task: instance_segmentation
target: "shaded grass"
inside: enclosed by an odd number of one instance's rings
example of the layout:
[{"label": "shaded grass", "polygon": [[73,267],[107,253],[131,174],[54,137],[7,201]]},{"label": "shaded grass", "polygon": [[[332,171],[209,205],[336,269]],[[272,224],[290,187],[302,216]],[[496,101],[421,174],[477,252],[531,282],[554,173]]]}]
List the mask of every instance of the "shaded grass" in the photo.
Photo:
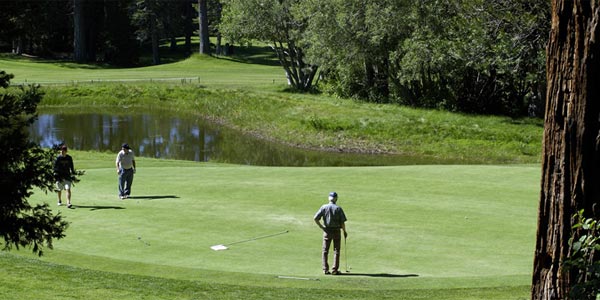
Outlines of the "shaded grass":
[{"label": "shaded grass", "polygon": [[[321,287],[326,283],[317,282],[311,287],[263,287],[223,284],[208,281],[173,279],[167,279],[160,277],[122,274],[98,271],[48,263],[12,255],[0,254],[0,268],[13,275],[11,279],[0,275],[0,297],[7,300],[16,299],[149,299],[333,299],[454,299],[526,299],[516,296],[527,294],[528,286],[504,287],[492,287],[473,289],[465,289],[461,288],[433,290],[338,290]],[[501,298],[506,295],[515,295],[511,298]],[[52,288],[48,289],[48,283],[52,283]]]}]

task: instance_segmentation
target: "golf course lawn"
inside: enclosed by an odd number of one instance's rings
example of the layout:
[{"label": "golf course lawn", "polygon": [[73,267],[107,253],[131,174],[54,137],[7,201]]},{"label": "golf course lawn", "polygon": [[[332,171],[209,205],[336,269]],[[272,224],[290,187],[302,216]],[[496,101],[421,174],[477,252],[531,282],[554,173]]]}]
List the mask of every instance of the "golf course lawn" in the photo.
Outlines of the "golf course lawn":
[{"label": "golf course lawn", "polygon": [[[524,299],[529,297],[539,188],[540,169],[538,165],[436,165],[373,167],[264,167],[138,158],[131,199],[119,200],[113,153],[71,151],[76,168],[87,171],[73,190],[73,209],[56,206],[56,195],[38,191],[30,199],[32,203],[47,202],[71,223],[64,239],[59,240],[39,258],[26,249],[0,253],[0,299],[329,299],[339,297],[345,299]],[[348,218],[347,248],[343,248],[341,266],[344,276],[323,276],[320,264],[321,233],[311,219],[330,191],[336,191]],[[228,250],[214,251],[209,247],[221,244],[230,245]]]},{"label": "golf course lawn", "polygon": [[172,80],[176,82],[184,79],[196,83],[213,87],[225,87],[230,88],[248,86],[264,88],[276,85],[284,85],[286,81],[282,68],[277,66],[240,63],[227,58],[220,59],[207,56],[197,56],[193,58],[167,64],[137,68],[113,68],[94,65],[83,65],[70,62],[60,61],[34,60],[18,59],[8,56],[0,56],[0,69],[12,73],[17,77],[10,81],[14,84],[29,83],[38,83],[43,85],[54,84],[72,84],[78,82],[122,81],[127,82]]},{"label": "golf course lawn", "polygon": [[[131,108],[170,108],[173,113],[200,116],[253,135],[300,148],[371,153],[391,153],[448,159],[461,165],[420,165],[373,167],[267,167],[158,159],[138,157],[132,199],[118,199],[114,153],[69,150],[77,169],[87,171],[73,190],[73,210],[57,204],[56,194],[38,191],[28,200],[33,204],[47,203],[70,223],[65,238],[53,242],[54,249],[46,249],[41,258],[24,249],[0,252],[0,299],[279,299],[389,299],[514,300],[529,299],[540,185],[541,120],[486,116],[474,116],[388,104],[364,103],[325,94],[297,94],[286,91],[284,71],[276,65],[260,63],[248,53],[232,58],[196,55],[170,64],[127,69],[0,55],[0,69],[15,75],[12,84],[39,83],[45,95],[40,107],[71,112]],[[348,237],[342,251],[341,270],[344,276],[324,276],[321,269],[321,232],[311,219],[331,191],[336,191],[347,216]],[[210,247],[223,244],[230,249],[217,252]]]}]

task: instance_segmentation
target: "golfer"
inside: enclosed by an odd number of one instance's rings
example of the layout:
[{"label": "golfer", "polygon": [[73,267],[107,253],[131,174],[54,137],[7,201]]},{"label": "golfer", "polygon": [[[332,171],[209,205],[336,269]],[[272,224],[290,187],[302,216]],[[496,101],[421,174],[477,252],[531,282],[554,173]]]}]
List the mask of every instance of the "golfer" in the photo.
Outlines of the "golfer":
[{"label": "golfer", "polygon": [[[340,230],[342,230],[346,239],[347,234],[345,226],[346,217],[342,208],[336,204],[338,196],[336,192],[331,192],[328,197],[329,203],[322,206],[320,208],[315,215],[314,218],[315,223],[323,230],[322,265],[324,274],[330,274],[337,275],[341,274],[339,270],[339,265],[341,249],[341,234]],[[328,256],[329,250],[333,240],[334,254],[334,261],[332,271],[329,271]],[[323,224],[321,223],[321,219],[323,219]]]},{"label": "golfer", "polygon": [[73,179],[73,175],[75,175],[73,160],[71,156],[67,154],[68,149],[66,145],[62,145],[60,148],[60,154],[56,158],[54,162],[53,169],[56,182],[57,193],[58,199],[58,206],[62,206],[62,191],[65,190],[66,192],[67,204],[68,209],[72,207],[71,200],[71,190]]},{"label": "golfer", "polygon": [[136,171],[136,164],[134,154],[129,145],[125,143],[122,146],[121,151],[117,154],[116,161],[116,169],[119,176],[119,197],[121,200],[129,198],[130,194],[135,171]]}]

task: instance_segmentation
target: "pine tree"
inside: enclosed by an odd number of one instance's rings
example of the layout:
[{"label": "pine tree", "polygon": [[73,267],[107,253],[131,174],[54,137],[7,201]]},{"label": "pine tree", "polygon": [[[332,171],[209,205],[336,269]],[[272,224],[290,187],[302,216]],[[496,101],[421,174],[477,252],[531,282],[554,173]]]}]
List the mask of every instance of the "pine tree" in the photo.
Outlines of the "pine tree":
[{"label": "pine tree", "polygon": [[27,201],[35,189],[40,189],[47,192],[52,191],[54,181],[52,163],[54,154],[51,149],[44,149],[30,141],[27,128],[35,121],[37,106],[43,96],[40,92],[38,86],[31,86],[16,88],[9,87],[10,80],[13,76],[0,70],[0,147],[3,153],[0,163],[0,190],[3,194],[0,198],[0,235],[4,241],[2,245],[3,250],[9,250],[13,248],[32,247],[33,252],[42,255],[45,247],[52,249],[53,240],[63,238],[68,224],[60,214],[53,214],[47,203],[32,205]]}]

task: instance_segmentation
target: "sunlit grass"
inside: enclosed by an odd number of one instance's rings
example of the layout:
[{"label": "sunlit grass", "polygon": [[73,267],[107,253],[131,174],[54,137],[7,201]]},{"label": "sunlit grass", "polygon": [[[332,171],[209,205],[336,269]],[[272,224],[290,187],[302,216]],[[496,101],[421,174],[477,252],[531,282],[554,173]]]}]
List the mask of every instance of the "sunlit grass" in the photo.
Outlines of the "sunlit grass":
[{"label": "sunlit grass", "polygon": [[[13,83],[41,83],[46,94],[40,108],[72,113],[110,109],[165,110],[175,114],[195,114],[246,132],[294,146],[335,151],[412,154],[427,157],[445,157],[457,162],[489,164],[484,166],[469,165],[338,168],[289,168],[255,167],[139,158],[132,200],[120,201],[117,197],[113,153],[71,151],[77,168],[88,171],[72,192],[75,209],[55,208],[56,195],[38,192],[30,199],[34,203],[47,202],[71,223],[67,236],[40,260],[24,251],[0,255],[0,299],[326,299],[336,297],[349,299],[525,299],[529,296],[539,175],[538,165],[541,148],[541,120],[475,116],[389,105],[365,103],[323,95],[288,93],[282,68],[272,64],[254,64],[265,58],[259,57],[211,57],[195,55],[187,59],[156,66],[122,68],[0,56],[0,69],[16,75]],[[350,276],[324,276],[320,274],[320,235],[311,217],[331,189],[340,193],[340,203],[348,213]],[[223,252],[211,251],[209,246],[285,230],[290,234],[241,245]],[[280,279],[279,274],[306,279]],[[494,165],[529,163],[534,165]]]},{"label": "sunlit grass", "polygon": [[154,66],[127,68],[119,68],[97,65],[82,65],[67,61],[61,62],[34,59],[14,58],[7,56],[0,57],[0,69],[15,75],[12,84],[29,83],[36,83],[50,85],[58,85],[109,81],[118,82],[160,81],[180,82],[185,81],[197,84],[231,88],[249,86],[260,87],[276,85],[280,88],[286,83],[282,67],[274,65],[260,65],[240,62],[232,58],[194,55],[189,58],[181,61]]},{"label": "sunlit grass", "polygon": [[[22,299],[38,295],[42,298],[97,299],[115,298],[140,299],[239,299],[320,299],[332,293],[351,299],[516,299],[528,297],[533,251],[539,170],[536,166],[430,166],[306,168],[244,166],[139,158],[132,198],[124,201],[117,199],[113,153],[71,151],[77,168],[87,171],[73,191],[74,210],[55,206],[56,195],[37,192],[31,199],[33,203],[47,202],[71,223],[65,239],[55,242],[55,247],[39,260],[25,250],[0,257],[0,294],[3,299]],[[336,190],[348,217],[347,251],[342,258],[342,269],[348,259],[350,273],[338,277],[322,275],[320,265],[320,233],[311,218],[331,190]],[[215,252],[209,247],[278,232],[289,230],[288,234],[229,246],[229,250]],[[280,279],[278,275],[305,279]]]}]

